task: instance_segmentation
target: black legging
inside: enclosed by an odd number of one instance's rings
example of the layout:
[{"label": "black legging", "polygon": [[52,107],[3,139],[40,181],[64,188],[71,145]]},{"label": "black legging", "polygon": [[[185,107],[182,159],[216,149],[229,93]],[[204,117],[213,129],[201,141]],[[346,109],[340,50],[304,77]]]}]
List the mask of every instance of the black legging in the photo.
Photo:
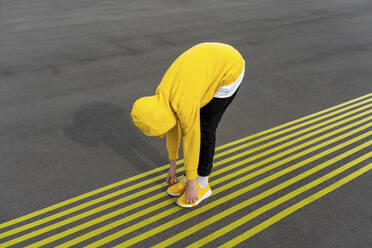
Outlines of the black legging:
[{"label": "black legging", "polygon": [[198,168],[198,175],[203,176],[208,176],[212,173],[213,160],[215,149],[216,134],[216,130],[221,119],[225,111],[234,98],[237,93],[239,89],[231,96],[227,98],[213,98],[207,105],[203,106],[200,110],[201,141],[199,161]]}]

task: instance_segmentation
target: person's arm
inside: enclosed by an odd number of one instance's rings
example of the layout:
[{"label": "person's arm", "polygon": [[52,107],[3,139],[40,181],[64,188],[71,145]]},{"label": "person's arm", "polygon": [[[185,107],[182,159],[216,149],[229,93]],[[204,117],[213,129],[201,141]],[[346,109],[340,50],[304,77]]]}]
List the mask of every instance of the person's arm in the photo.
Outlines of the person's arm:
[{"label": "person's arm", "polygon": [[167,181],[168,186],[170,186],[174,184],[175,183],[176,175],[176,160],[170,160],[170,165],[166,181]]},{"label": "person's arm", "polygon": [[199,160],[201,138],[200,125],[200,101],[199,97],[193,97],[184,102],[180,111],[178,115],[184,132],[183,139],[184,164],[186,172],[186,176],[188,181],[186,191],[186,203],[191,204],[198,200],[196,180],[198,176],[197,171]]},{"label": "person's arm", "polygon": [[199,161],[200,145],[201,140],[200,127],[200,101],[199,97],[193,97],[184,101],[182,105],[177,114],[183,131],[183,143],[184,163],[186,174],[188,180],[196,180],[198,175],[197,174],[197,170]]},{"label": "person's arm", "polygon": [[177,121],[176,125],[170,130],[166,133],[166,142],[169,158],[169,160],[177,160],[179,156],[179,149],[181,141],[182,131],[181,127],[178,121]]},{"label": "person's arm", "polygon": [[182,130],[178,122],[178,120],[176,124],[171,130],[169,130],[166,134],[166,142],[168,153],[170,165],[167,178],[166,180],[169,187],[175,183],[176,175],[176,160],[178,159],[179,155],[179,150],[181,139],[182,134]]}]

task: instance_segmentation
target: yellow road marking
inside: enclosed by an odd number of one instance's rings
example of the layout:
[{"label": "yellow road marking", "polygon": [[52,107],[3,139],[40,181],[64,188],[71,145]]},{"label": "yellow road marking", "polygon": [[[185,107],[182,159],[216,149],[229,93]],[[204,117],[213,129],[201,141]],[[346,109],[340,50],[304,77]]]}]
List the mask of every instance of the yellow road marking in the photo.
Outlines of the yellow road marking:
[{"label": "yellow road marking", "polygon": [[[113,202],[109,203],[86,212],[62,221],[17,238],[13,242],[20,242],[50,230],[88,216],[89,215],[119,204],[165,186],[165,183],[163,183],[149,188]],[[22,226],[0,234],[0,239],[28,229],[74,212],[127,192],[129,188],[138,187],[139,185],[137,184],[130,187],[117,191],[82,204],[66,210]],[[330,119],[326,121],[296,132],[289,135],[273,141],[231,157],[218,162],[214,164],[215,167],[243,156],[249,154],[282,141],[319,127],[324,126],[328,123],[334,122],[336,120],[344,118],[344,117],[361,111],[370,108],[372,104],[369,104],[362,107]],[[320,130],[324,131],[337,125],[333,124],[321,129],[296,139],[286,144],[288,145],[293,144],[306,138],[321,132]],[[279,150],[286,146],[285,143],[284,145],[278,146],[260,155],[264,156],[275,151]],[[368,112],[360,114],[339,122],[339,124],[344,123],[353,118],[358,118],[358,116],[372,112],[368,110]],[[157,177],[164,177],[163,174]],[[244,147],[248,145],[243,145],[239,147]],[[137,207],[142,205],[138,205]]]},{"label": "yellow road marking", "polygon": [[[188,248],[195,247],[200,247],[225,234],[254,218],[287,201],[302,193],[339,174],[365,160],[371,157],[372,151],[350,162],[315,180],[299,188],[272,202],[267,204],[260,208],[240,218],[236,221],[205,237],[187,246]],[[285,182],[247,200],[240,203],[214,216],[207,221],[204,221],[180,233],[169,239],[164,241],[153,247],[165,247],[185,237],[185,235],[193,233],[240,210],[285,188],[303,179],[332,164],[332,161],[325,162]],[[350,150],[343,158],[353,153]]]},{"label": "yellow road marking", "polygon": [[316,113],[295,120],[275,127],[255,134],[249,136],[232,142],[230,142],[224,145],[219,146],[216,150],[217,151],[236,144],[244,142],[248,140],[265,134],[294,124],[299,122],[304,121],[322,114],[328,112],[346,105],[356,101],[361,100],[367,98],[372,95],[372,93],[366,95],[351,101],[346,102],[342,104],[332,107]]},{"label": "yellow road marking", "polygon": [[[174,202],[174,199],[170,199],[152,206],[149,208],[136,213],[102,227],[71,240],[57,247],[64,247],[71,246],[120,225],[168,205]],[[246,172],[254,168],[256,168],[266,163],[274,160],[280,157],[319,141],[322,139],[351,128],[351,127],[359,125],[372,119],[372,117],[370,117],[351,124],[326,135],[321,136],[302,145],[276,155],[260,162],[251,167],[246,167],[227,176],[213,181],[211,184],[212,186]],[[129,208],[134,209],[130,206],[128,206],[82,224],[42,240],[29,247],[39,247],[83,229],[129,211]],[[286,159],[286,162],[302,156],[320,148],[343,139],[348,136],[356,133],[366,128],[371,127],[371,124],[367,124],[357,129],[340,136],[332,139],[300,153],[298,153]],[[136,206],[142,206],[148,203],[163,197],[166,193],[160,193],[135,204]],[[257,173],[261,174],[274,168],[279,166],[281,161],[280,161],[272,165],[259,170]],[[235,167],[236,164],[230,165],[231,169]]]},{"label": "yellow road marking", "polygon": [[[20,217],[0,224],[0,229],[5,228],[18,223],[32,218],[51,211],[95,195],[108,190],[128,183],[147,176],[166,169],[170,165],[168,164],[157,168],[123,180],[89,192],[50,206],[42,209]],[[372,95],[372,93],[366,95],[326,109],[321,111],[301,118],[261,132],[236,141],[231,142],[216,148],[216,151],[239,143],[274,131],[291,125],[314,117],[322,114],[358,101],[366,99]],[[352,106],[356,106],[364,103],[370,101],[369,100],[353,105]],[[177,165],[183,163],[183,160],[177,161]],[[345,110],[350,108],[350,106],[345,108]],[[136,185],[136,189],[141,186]]]},{"label": "yellow road marking", "polygon": [[[207,207],[209,204],[202,207],[173,220],[172,220],[167,223],[157,227],[149,231],[135,237],[120,244],[114,247],[127,247],[135,244],[141,241],[154,235],[159,232],[163,231],[173,226],[189,219],[203,212],[208,209],[215,207],[228,201],[232,199],[257,187],[257,185],[253,184],[237,191],[232,195],[228,195],[218,200],[213,202],[214,206],[211,207]],[[331,164],[349,155],[354,152],[358,151],[366,147],[364,143],[363,145],[357,147],[352,150],[334,158],[325,163]],[[258,181],[260,187],[262,185],[261,181],[268,179],[266,177],[265,179]],[[97,247],[95,246],[86,246],[89,247]]]},{"label": "yellow road marking", "polygon": [[224,247],[229,248],[235,246],[240,243],[256,234],[284,218],[294,212],[303,207],[324,196],[347,183],[372,169],[372,162],[366,166],[347,176],[325,188],[299,202],[284,210],[275,215],[269,219],[240,235],[219,247]]},{"label": "yellow road marking", "polygon": [[[337,126],[348,122],[352,120],[356,117],[358,118],[371,113],[372,111],[370,110],[354,116],[335,123],[327,126],[325,125],[334,121],[343,118],[348,115],[341,115],[337,117],[331,119],[327,121],[310,127],[291,134],[254,148],[219,161],[213,164],[213,166],[218,166],[252,153],[281,142],[290,138],[298,136],[306,132],[322,126],[326,126],[320,129],[299,137],[293,140],[281,145],[275,147],[265,152],[260,153],[261,157],[282,149],[286,147],[323,132],[324,132]],[[372,105],[368,105],[358,110],[350,111],[354,113],[358,112],[362,109],[369,109]],[[250,158],[238,162],[242,164],[251,161]],[[239,146],[244,147],[251,145],[252,143],[247,144]],[[256,160],[259,157],[254,156]]]},{"label": "yellow road marking", "polygon": [[[72,222],[88,216],[119,204],[126,201],[127,197],[123,198],[115,201],[104,205],[62,221],[54,224],[19,237],[8,242],[14,243],[18,243],[30,238],[41,234]],[[268,162],[302,148],[313,143],[317,142],[323,138],[331,136],[336,133],[343,131],[351,126],[355,126],[363,122],[367,121],[372,118],[370,117],[365,120],[353,123],[348,126],[341,128],[330,133],[313,140],[311,140],[301,145],[291,149],[283,153],[278,154],[264,161]],[[117,211],[120,211],[122,214],[124,210],[128,211],[135,208],[143,205],[145,200],[147,202],[155,200],[162,196],[162,193],[156,195],[149,198],[126,207]],[[55,239],[53,237],[66,235],[66,233],[71,233],[75,230],[79,229],[83,226],[87,227],[92,223],[96,223],[96,220],[93,220],[86,223],[82,224],[75,228],[66,231],[60,234],[57,234],[47,239],[48,240]],[[299,138],[288,143],[293,144],[306,138],[334,127],[337,123],[326,127],[315,132]],[[248,162],[247,160],[251,161],[270,153],[272,152],[269,150],[262,154],[262,153],[242,161],[228,167],[236,167],[240,165]],[[338,122],[338,124],[344,123],[354,119],[360,118],[362,116],[367,115],[372,112],[371,110]],[[286,146],[285,144],[272,149],[276,151]],[[134,198],[142,193],[138,192],[128,197]],[[116,212],[103,216],[99,218],[105,218],[108,216],[112,216],[118,212]],[[217,171],[221,173],[227,171],[224,168],[222,172]],[[258,165],[257,163],[252,169],[257,167]],[[146,189],[147,192],[152,190]],[[45,243],[41,241],[37,243]],[[158,185],[153,187],[159,187]]]},{"label": "yellow road marking", "polygon": [[[132,245],[141,241],[173,226],[189,219],[197,215],[215,207],[221,204],[262,185],[277,178],[314,160],[314,157],[318,158],[327,153],[323,151],[322,155],[319,154],[313,157],[307,159],[299,163],[285,169],[250,185],[237,191],[236,190],[232,196],[231,194],[221,198],[211,203],[207,204],[168,222],[140,235],[120,244],[119,247],[126,247]],[[146,219],[146,220],[136,223],[135,226],[131,226],[91,244],[85,247],[97,247],[124,235],[165,217],[182,209],[179,207],[175,207],[164,212]],[[214,190],[214,195],[215,195],[250,179],[256,172],[236,180],[219,188]],[[346,142],[329,150],[336,151],[346,143],[351,144],[357,140],[370,136],[372,132],[369,132]],[[359,147],[365,147],[365,144]],[[341,158],[340,154],[337,158]],[[333,163],[336,159],[332,159]]]},{"label": "yellow road marking", "polygon": [[[325,118],[326,116],[328,117],[333,115],[335,114],[329,114],[329,116],[327,115],[314,119],[313,119],[305,124],[305,123],[300,124],[272,134],[266,136],[256,140],[250,142],[217,154],[214,158],[218,158],[236,151],[253,145],[264,141],[290,131],[294,130],[298,128],[309,124]],[[344,118],[344,117],[369,108],[372,106],[369,104],[362,107],[338,116],[326,121],[317,124],[302,130],[296,132],[279,139],[277,139],[269,143],[267,143],[259,147],[262,147],[266,147],[277,143],[287,139],[291,138],[308,131],[327,124],[340,119]],[[218,163],[215,163],[214,166],[218,165]],[[230,159],[234,157],[232,157],[226,159]],[[260,148],[258,147],[255,149],[259,149]],[[235,157],[238,158],[240,157]]]}]

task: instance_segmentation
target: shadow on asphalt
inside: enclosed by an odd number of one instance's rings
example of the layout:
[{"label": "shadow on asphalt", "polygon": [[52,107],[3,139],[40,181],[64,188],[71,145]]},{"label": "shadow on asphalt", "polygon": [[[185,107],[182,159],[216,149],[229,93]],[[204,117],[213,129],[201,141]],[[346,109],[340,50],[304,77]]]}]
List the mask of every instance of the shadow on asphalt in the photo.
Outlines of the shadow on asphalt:
[{"label": "shadow on asphalt", "polygon": [[144,171],[164,164],[168,162],[167,157],[161,154],[145,141],[151,138],[143,135],[134,125],[130,119],[130,114],[120,106],[106,102],[92,102],[79,107],[73,117],[73,125],[64,130],[65,135],[74,141],[86,146],[93,147],[97,147],[101,144],[107,145],[134,167]]}]

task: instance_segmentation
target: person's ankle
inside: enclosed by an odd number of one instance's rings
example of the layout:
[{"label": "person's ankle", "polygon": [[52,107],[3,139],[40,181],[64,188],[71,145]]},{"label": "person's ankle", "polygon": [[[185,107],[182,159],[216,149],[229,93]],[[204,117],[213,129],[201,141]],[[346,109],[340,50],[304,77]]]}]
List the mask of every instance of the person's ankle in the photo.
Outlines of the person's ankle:
[{"label": "person's ankle", "polygon": [[198,177],[196,181],[200,184],[201,188],[205,188],[208,184],[209,182],[208,178],[210,177],[208,176],[202,176],[198,175]]}]

